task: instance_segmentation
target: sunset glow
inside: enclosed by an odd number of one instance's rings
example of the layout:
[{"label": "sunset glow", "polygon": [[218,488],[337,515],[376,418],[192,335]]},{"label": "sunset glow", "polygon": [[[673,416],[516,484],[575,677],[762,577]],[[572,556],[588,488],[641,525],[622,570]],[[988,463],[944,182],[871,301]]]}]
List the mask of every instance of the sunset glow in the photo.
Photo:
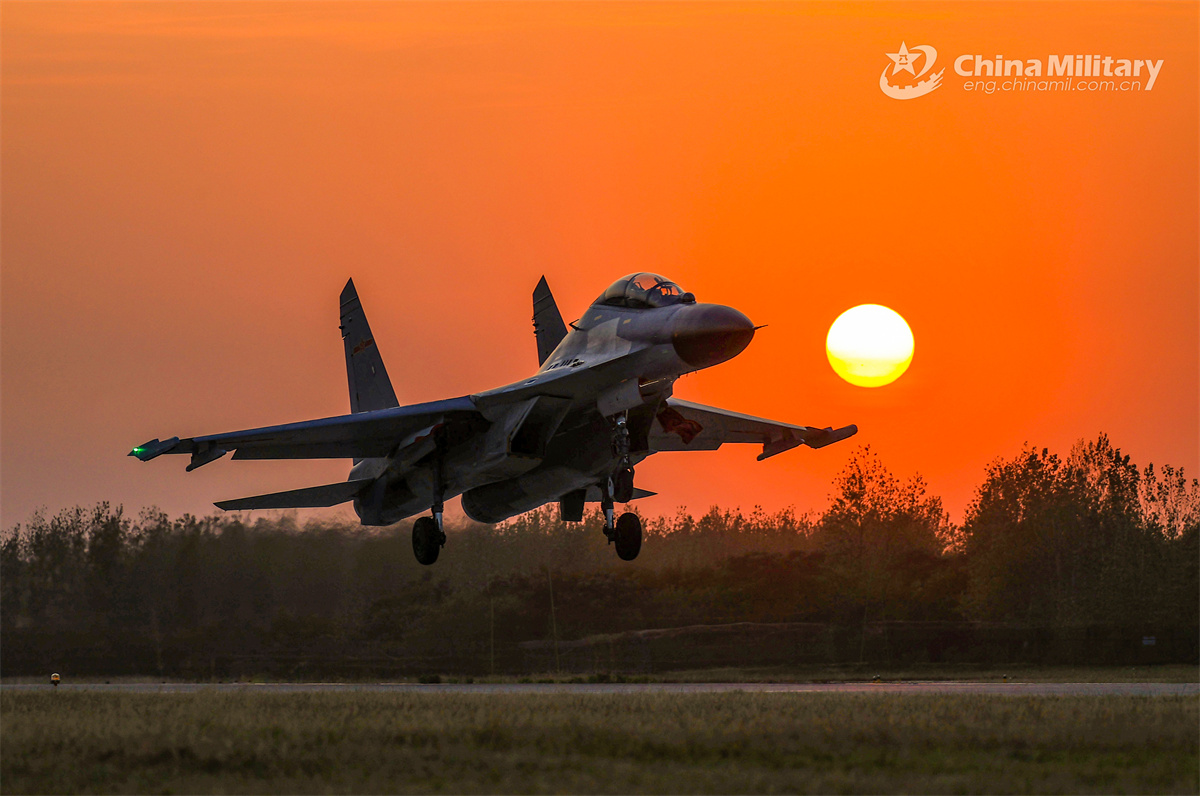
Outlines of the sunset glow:
[{"label": "sunset glow", "polygon": [[[919,472],[957,520],[990,462],[1032,444],[1060,451],[1105,431],[1136,460],[1200,469],[1200,121],[1196,3],[435,3],[312,3],[5,3],[0,24],[0,220],[3,382],[2,524],[22,523],[33,510],[104,502],[205,515],[217,499],[345,480],[347,461],[220,461],[188,474],[181,464],[150,467],[127,455],[131,444],[339,415],[349,410],[337,295],[352,276],[401,404],[466,395],[530,377],[538,367],[530,294],[544,274],[568,324],[622,273],[667,273],[703,301],[731,306],[765,327],[737,358],[678,381],[674,397],[802,425],[859,426],[854,442],[756,460],[746,446],[651,458],[637,470],[647,515],[730,506],[819,510],[856,444],[868,444],[899,474]],[[867,302],[899,309],[921,343],[913,366],[884,389],[862,389],[833,372],[825,345],[833,318]],[[1104,56],[1156,64],[1152,91],[1002,91],[995,56],[1049,69],[1067,54],[1104,71]],[[941,75],[940,85],[903,102],[880,90],[883,70],[897,91]],[[913,429],[955,428],[956,445]],[[904,44],[917,77],[891,60]]]}]

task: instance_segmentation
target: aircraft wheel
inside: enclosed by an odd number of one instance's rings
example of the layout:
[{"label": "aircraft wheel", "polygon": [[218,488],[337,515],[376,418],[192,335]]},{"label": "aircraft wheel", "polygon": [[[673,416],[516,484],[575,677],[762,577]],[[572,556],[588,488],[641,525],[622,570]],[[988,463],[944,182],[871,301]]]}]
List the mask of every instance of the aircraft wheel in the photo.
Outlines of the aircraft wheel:
[{"label": "aircraft wheel", "polygon": [[615,545],[618,556],[623,560],[630,561],[636,559],[640,551],[642,540],[642,524],[640,518],[632,512],[626,512],[617,520],[615,530]]},{"label": "aircraft wheel", "polygon": [[420,564],[428,566],[433,564],[437,561],[443,539],[443,535],[432,517],[422,516],[415,521],[412,532],[412,541],[415,557]]},{"label": "aircraft wheel", "polygon": [[634,489],[634,468],[627,466],[618,469],[614,474],[612,479],[613,483],[613,493],[614,501],[620,503],[628,503],[633,499]]}]

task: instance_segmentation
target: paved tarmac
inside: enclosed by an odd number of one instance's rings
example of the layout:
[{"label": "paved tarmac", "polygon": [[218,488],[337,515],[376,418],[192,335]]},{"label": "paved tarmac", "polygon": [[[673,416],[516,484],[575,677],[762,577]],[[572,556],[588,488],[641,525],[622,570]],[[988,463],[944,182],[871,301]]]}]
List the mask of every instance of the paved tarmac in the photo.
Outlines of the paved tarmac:
[{"label": "paved tarmac", "polygon": [[[1200,695],[1200,683],[1025,683],[913,681],[909,682],[851,683],[602,683],[590,684],[548,683],[419,684],[409,683],[279,683],[257,684],[225,683],[62,683],[56,689],[63,692],[84,690],[127,693],[193,693],[197,692],[260,693],[368,692],[430,694],[569,694],[724,693],[735,692],[770,693],[942,694],[970,694],[1026,696],[1092,695],[1137,696]],[[44,691],[54,688],[48,684],[0,684],[0,691]]]}]

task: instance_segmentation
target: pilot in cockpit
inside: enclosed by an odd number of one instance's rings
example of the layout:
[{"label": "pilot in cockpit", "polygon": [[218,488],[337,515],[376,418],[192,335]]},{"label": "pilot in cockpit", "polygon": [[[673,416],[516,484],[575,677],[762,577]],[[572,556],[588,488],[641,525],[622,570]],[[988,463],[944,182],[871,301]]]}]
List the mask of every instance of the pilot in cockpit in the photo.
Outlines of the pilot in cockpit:
[{"label": "pilot in cockpit", "polygon": [[609,287],[597,302],[605,305],[635,308],[656,308],[678,303],[695,303],[693,294],[683,292],[678,285],[656,274],[648,273],[637,273],[622,278]]}]

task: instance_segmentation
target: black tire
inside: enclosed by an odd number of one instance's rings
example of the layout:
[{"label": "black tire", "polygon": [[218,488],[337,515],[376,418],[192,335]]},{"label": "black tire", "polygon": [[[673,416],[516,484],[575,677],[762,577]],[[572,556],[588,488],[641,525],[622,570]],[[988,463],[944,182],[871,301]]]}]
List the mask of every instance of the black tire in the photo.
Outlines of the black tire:
[{"label": "black tire", "polygon": [[632,512],[628,512],[621,515],[616,523],[614,536],[617,555],[622,560],[631,561],[637,558],[642,544],[642,524],[640,518]]},{"label": "black tire", "polygon": [[617,470],[612,477],[613,485],[614,501],[620,503],[628,503],[633,500],[634,490],[634,469],[631,467],[624,467]]},{"label": "black tire", "polygon": [[428,516],[424,516],[417,519],[412,529],[412,542],[415,557],[420,564],[427,566],[434,564],[438,560],[442,539],[442,534],[433,518]]}]

